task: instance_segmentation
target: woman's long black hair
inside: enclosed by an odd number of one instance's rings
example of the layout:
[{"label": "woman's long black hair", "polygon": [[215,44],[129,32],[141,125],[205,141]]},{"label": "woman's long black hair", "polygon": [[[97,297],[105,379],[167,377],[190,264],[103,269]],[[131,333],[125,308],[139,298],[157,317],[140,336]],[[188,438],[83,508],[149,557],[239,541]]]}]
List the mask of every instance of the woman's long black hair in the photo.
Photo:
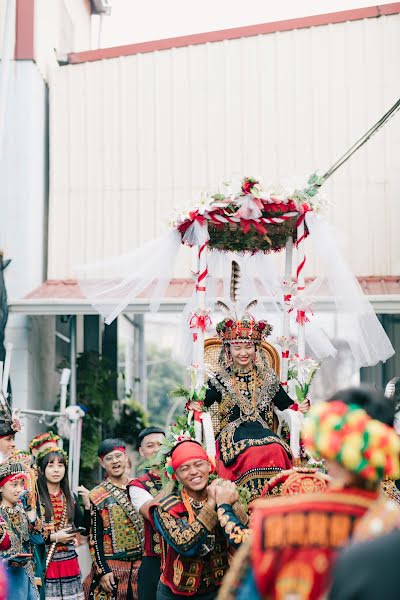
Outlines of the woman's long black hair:
[{"label": "woman's long black hair", "polygon": [[46,481],[45,472],[47,465],[57,459],[61,463],[65,465],[65,473],[63,478],[60,483],[60,486],[65,496],[67,504],[67,512],[68,522],[74,522],[75,512],[75,503],[71,492],[69,486],[67,465],[65,457],[61,452],[54,451],[46,455],[40,463],[38,475],[38,488],[40,497],[40,501],[44,504],[45,510],[45,519],[47,523],[53,519],[53,513],[51,501]]}]

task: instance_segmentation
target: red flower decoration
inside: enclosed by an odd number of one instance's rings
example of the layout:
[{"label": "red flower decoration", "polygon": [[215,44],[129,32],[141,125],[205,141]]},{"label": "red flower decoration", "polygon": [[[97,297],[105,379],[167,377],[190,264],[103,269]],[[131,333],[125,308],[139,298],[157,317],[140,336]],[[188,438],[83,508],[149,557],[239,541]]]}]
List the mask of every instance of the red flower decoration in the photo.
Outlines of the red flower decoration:
[{"label": "red flower decoration", "polygon": [[264,321],[260,321],[258,324],[258,329],[259,331],[263,331],[266,327],[266,323]]},{"label": "red flower decoration", "polygon": [[232,319],[229,319],[225,321],[225,326],[229,328],[231,328],[233,325],[234,324]]},{"label": "red flower decoration", "polygon": [[242,187],[242,192],[245,194],[250,194],[253,187],[259,183],[258,181],[251,178],[246,178],[243,180]]}]

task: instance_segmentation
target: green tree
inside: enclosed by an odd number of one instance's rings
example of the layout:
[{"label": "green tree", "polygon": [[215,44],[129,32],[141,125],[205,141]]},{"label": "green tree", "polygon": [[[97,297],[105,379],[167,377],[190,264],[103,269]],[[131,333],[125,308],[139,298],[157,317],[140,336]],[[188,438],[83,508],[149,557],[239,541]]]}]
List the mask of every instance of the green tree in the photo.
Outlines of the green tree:
[{"label": "green tree", "polygon": [[97,463],[97,449],[101,439],[112,434],[114,423],[113,411],[114,389],[117,373],[112,367],[107,359],[95,352],[84,352],[77,357],[77,402],[85,412],[82,429],[81,464],[82,479],[87,480],[92,478],[92,472]]},{"label": "green tree", "polygon": [[148,426],[147,416],[140,404],[131,398],[128,398],[120,402],[120,409],[118,421],[115,423],[113,435],[121,439],[136,448],[139,433],[143,429]]},{"label": "green tree", "polygon": [[167,394],[179,385],[184,385],[184,380],[185,370],[181,364],[173,358],[171,351],[169,349],[159,348],[154,345],[149,345],[147,351],[147,379],[148,401],[148,416],[150,425],[155,425],[164,426],[166,421],[167,416],[171,407],[172,401]]}]

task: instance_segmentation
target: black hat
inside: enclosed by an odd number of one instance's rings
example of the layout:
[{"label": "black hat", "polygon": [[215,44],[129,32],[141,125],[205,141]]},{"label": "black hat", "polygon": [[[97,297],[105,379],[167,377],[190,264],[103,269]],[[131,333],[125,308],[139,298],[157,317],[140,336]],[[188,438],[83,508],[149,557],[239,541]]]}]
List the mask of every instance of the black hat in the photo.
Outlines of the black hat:
[{"label": "black hat", "polygon": [[102,458],[109,453],[115,450],[121,450],[126,451],[126,445],[124,441],[118,438],[107,438],[100,443],[97,454],[99,458]]},{"label": "black hat", "polygon": [[139,433],[137,443],[137,449],[139,448],[142,442],[145,437],[151,434],[158,433],[163,434],[165,437],[165,432],[163,428],[155,426],[151,426],[144,429]]}]

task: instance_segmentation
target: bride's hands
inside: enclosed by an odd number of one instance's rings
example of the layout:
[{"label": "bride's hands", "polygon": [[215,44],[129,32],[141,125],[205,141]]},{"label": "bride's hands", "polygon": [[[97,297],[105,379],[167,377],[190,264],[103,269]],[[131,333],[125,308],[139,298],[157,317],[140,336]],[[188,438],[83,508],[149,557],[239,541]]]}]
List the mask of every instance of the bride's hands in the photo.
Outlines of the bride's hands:
[{"label": "bride's hands", "polygon": [[200,402],[194,401],[190,401],[187,405],[188,410],[192,410],[198,412],[202,412],[203,410],[203,406]]}]

